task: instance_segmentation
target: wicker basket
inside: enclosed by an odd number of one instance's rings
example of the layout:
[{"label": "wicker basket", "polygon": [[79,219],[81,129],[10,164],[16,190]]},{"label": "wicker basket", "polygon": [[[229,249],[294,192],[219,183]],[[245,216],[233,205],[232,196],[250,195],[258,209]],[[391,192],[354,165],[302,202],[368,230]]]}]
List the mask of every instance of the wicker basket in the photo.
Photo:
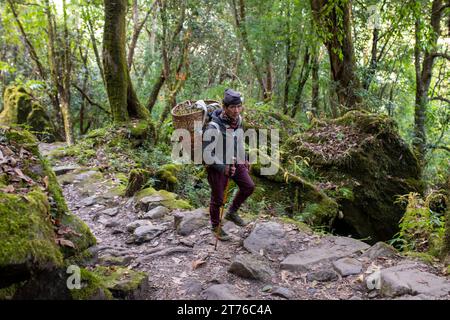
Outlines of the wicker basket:
[{"label": "wicker basket", "polygon": [[[191,136],[191,152],[192,158],[194,151],[194,139],[199,136],[194,134],[194,129],[195,121],[199,121],[203,123],[205,115],[203,110],[199,109],[193,109],[193,112],[188,114],[178,115],[176,113],[177,109],[183,107],[187,104],[190,105],[194,105],[196,101],[191,100],[187,100],[180,103],[175,106],[171,111],[173,121],[173,125],[175,129],[185,129],[189,131]],[[203,100],[207,105],[220,102],[213,100]]]},{"label": "wicker basket", "polygon": [[[204,111],[199,109],[195,109],[192,113],[181,115],[176,114],[177,109],[184,107],[186,104],[193,105],[195,104],[195,101],[189,100],[184,101],[178,104],[171,110],[171,114],[173,119],[173,125],[175,129],[187,129],[192,135],[194,131],[194,122],[199,121],[203,122],[204,118]],[[218,101],[212,100],[204,100],[207,105],[214,103],[219,103]]]}]

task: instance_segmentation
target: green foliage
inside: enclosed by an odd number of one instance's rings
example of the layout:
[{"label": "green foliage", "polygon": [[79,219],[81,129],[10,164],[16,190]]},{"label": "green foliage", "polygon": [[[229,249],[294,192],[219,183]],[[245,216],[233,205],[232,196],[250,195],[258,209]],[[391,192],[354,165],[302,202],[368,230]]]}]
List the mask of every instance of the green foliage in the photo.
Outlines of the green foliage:
[{"label": "green foliage", "polygon": [[423,199],[416,193],[411,193],[398,197],[397,202],[406,204],[406,210],[404,215],[400,221],[400,232],[391,240],[391,244],[406,252],[410,252],[414,251],[429,254],[433,256],[438,256],[441,250],[445,229],[445,216],[431,210],[430,205],[435,198],[443,195],[440,193],[432,192]]}]

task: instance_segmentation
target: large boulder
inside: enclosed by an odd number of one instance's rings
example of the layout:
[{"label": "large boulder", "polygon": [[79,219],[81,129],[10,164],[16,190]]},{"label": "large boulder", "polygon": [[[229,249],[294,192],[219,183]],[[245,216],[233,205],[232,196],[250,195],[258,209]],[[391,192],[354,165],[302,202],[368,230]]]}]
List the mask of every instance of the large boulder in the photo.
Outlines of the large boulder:
[{"label": "large boulder", "polygon": [[244,278],[262,280],[270,280],[274,273],[268,264],[260,257],[256,255],[237,255],[231,264],[228,269],[229,272],[237,275]]},{"label": "large boulder", "polygon": [[450,281],[445,278],[440,277],[425,271],[420,270],[420,266],[415,263],[407,262],[393,267],[381,270],[380,279],[381,277],[381,294],[386,297],[392,297],[406,295],[418,295],[422,294],[428,296],[450,298]]},{"label": "large boulder", "polygon": [[[5,127],[0,127],[0,277],[0,288],[7,287],[22,282],[32,283],[37,281],[37,277],[44,279],[50,274],[59,274],[65,265],[65,259],[77,255],[95,243],[95,239],[86,224],[68,210],[62,191],[56,180],[56,176],[39,153],[36,138],[27,131]],[[30,289],[39,286],[29,285]],[[26,292],[32,295],[32,289]]]},{"label": "large boulder", "polygon": [[33,99],[29,92],[22,87],[9,86],[4,93],[4,106],[2,111],[0,114],[0,125],[5,125],[9,126],[18,124],[19,125],[27,125],[36,135],[41,141],[51,142],[55,141],[56,131],[48,115],[43,106]]},{"label": "large boulder", "polygon": [[288,238],[286,232],[281,224],[274,222],[265,222],[257,224],[250,234],[243,242],[243,247],[253,254],[263,254],[267,253],[276,255],[285,254],[289,251],[289,243]]},{"label": "large boulder", "polygon": [[294,214],[311,224],[326,226],[344,235],[352,234],[356,237],[369,239],[372,243],[391,239],[398,230],[398,224],[404,212],[404,206],[396,201],[396,196],[413,192],[420,192],[422,188],[419,163],[407,144],[400,138],[395,122],[387,116],[372,114],[360,111],[350,111],[340,118],[329,120],[319,120],[313,121],[311,128],[304,132],[293,136],[284,143],[281,149],[281,163],[283,169],[275,176],[266,178],[285,183],[288,178],[293,201],[300,204]]}]

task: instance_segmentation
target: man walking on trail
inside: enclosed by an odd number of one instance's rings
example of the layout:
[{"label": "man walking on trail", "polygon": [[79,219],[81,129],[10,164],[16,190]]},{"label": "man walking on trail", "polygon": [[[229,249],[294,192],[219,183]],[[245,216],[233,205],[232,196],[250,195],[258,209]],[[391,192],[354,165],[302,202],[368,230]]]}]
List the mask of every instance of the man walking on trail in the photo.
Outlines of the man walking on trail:
[{"label": "man walking on trail", "polygon": [[[225,241],[230,239],[229,235],[221,228],[220,213],[221,206],[224,205],[224,194],[226,191],[230,177],[237,184],[239,190],[227,212],[224,218],[240,226],[245,226],[245,222],[239,216],[237,212],[242,204],[254,191],[255,185],[249,174],[249,162],[241,154],[238,150],[244,150],[243,143],[243,139],[237,139],[236,135],[238,128],[242,133],[242,118],[240,114],[243,107],[241,94],[231,89],[227,89],[224,94],[223,105],[222,109],[215,110],[211,116],[211,121],[206,127],[205,132],[215,133],[214,138],[221,139],[221,141],[215,141],[212,137],[211,142],[204,138],[203,151],[214,141],[219,146],[216,150],[213,156],[214,160],[212,164],[207,164],[208,181],[211,188],[210,211],[210,216],[213,232],[219,240]],[[231,161],[225,161],[230,158],[234,159]]]}]

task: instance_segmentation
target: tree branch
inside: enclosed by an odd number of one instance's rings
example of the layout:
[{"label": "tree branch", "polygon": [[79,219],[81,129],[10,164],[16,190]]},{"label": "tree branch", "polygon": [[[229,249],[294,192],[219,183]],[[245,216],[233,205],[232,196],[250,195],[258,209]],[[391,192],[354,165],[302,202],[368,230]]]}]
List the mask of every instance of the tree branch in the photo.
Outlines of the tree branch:
[{"label": "tree branch", "polygon": [[450,99],[445,98],[441,96],[435,96],[437,97],[433,97],[429,100],[437,100],[445,102],[450,104]]},{"label": "tree branch", "polygon": [[110,115],[112,113],[103,106],[95,102],[88,96],[86,92],[75,83],[72,83],[72,86],[80,92],[80,93],[91,105],[96,106],[106,113]]},{"label": "tree branch", "polygon": [[437,57],[441,57],[446,59],[450,61],[450,55],[445,53],[436,52],[431,55],[433,58]]},{"label": "tree branch", "polygon": [[45,74],[44,69],[34,48],[27,35],[19,18],[12,0],[8,0],[8,3],[12,12],[18,28],[22,36],[24,43],[28,50],[32,60],[35,62],[38,70],[39,75],[43,81],[44,79],[45,81]]},{"label": "tree branch", "polygon": [[450,147],[449,147],[442,145],[429,145],[429,148],[432,149],[439,149],[444,150],[448,152],[450,152]]}]

